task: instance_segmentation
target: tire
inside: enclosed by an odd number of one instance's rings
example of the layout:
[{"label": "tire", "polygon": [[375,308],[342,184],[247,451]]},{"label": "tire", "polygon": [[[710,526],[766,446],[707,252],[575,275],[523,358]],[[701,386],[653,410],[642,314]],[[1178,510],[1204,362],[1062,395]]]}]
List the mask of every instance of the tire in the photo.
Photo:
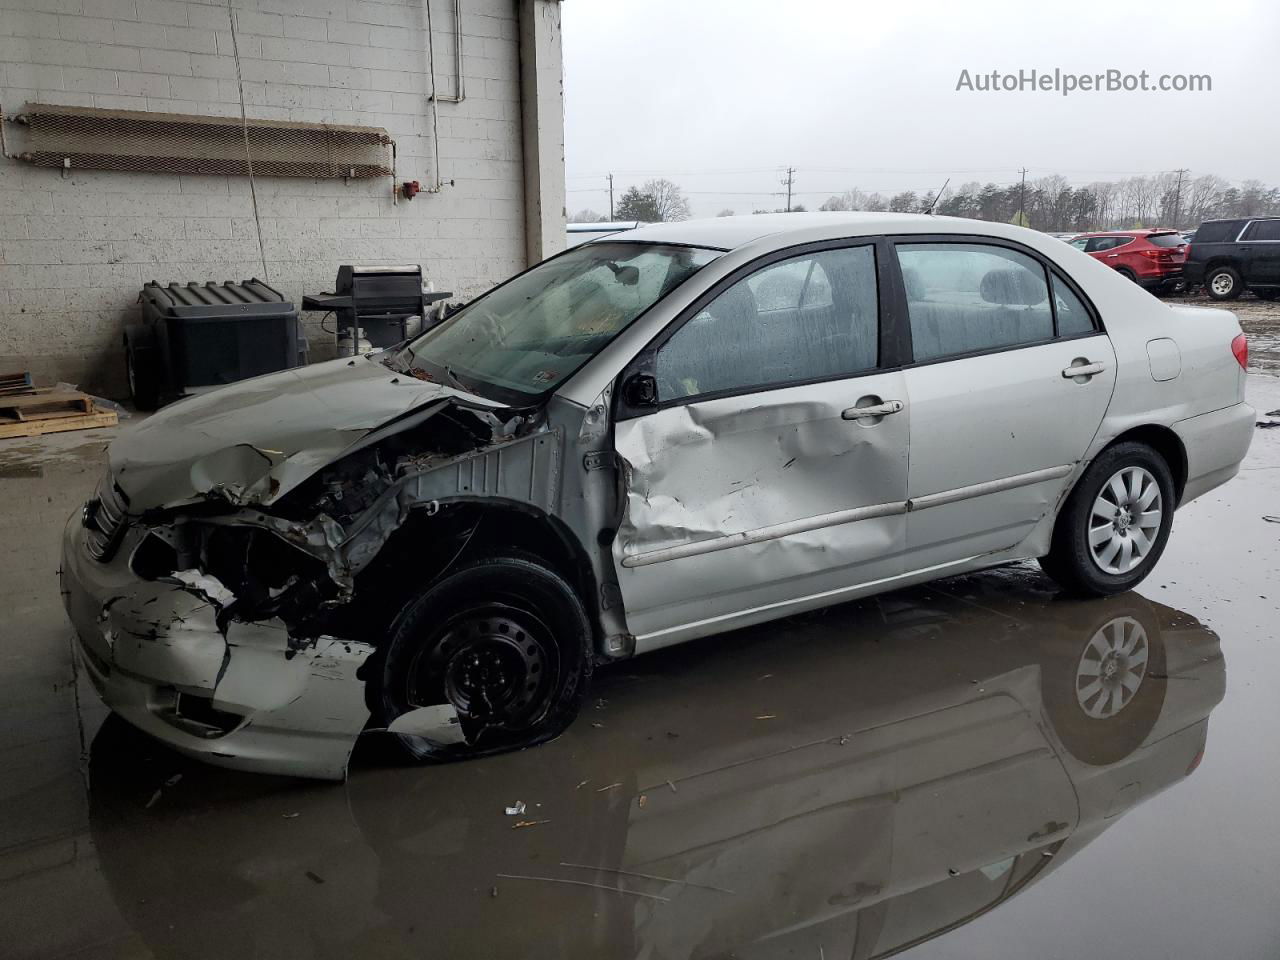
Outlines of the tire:
[{"label": "tire", "polygon": [[413,709],[438,705],[458,722],[446,728],[390,734],[408,756],[417,760],[454,760],[488,755],[531,746],[552,739],[569,726],[585,698],[592,670],[592,632],[583,604],[574,589],[563,578],[533,558],[500,556],[478,560],[449,573],[409,600],[392,623],[387,644],[370,675],[370,704],[376,726],[384,728]]},{"label": "tire", "polygon": [[160,378],[154,351],[143,348],[130,339],[126,339],[125,346],[127,380],[135,408],[144,412],[154,411],[160,404]]},{"label": "tire", "polygon": [[1244,285],[1238,271],[1231,267],[1221,266],[1210,270],[1205,278],[1204,284],[1205,290],[1211,299],[1220,301],[1233,300],[1238,298],[1244,290]]},{"label": "tire", "polygon": [[1132,282],[1137,282],[1136,275],[1130,270],[1126,268],[1115,268],[1118,274]]},{"label": "tire", "polygon": [[[1087,596],[1108,596],[1132,589],[1146,577],[1164,550],[1171,529],[1175,495],[1171,471],[1162,456],[1145,444],[1128,441],[1106,448],[1085,471],[1065,503],[1054,529],[1049,554],[1039,560],[1042,570],[1069,593]],[[1133,482],[1137,478],[1140,510],[1133,503]],[[1140,502],[1154,486],[1155,492],[1144,506]],[[1120,477],[1118,489],[1112,482]],[[1098,542],[1091,546],[1091,536]]]},{"label": "tire", "polygon": [[1167,685],[1165,647],[1158,620],[1148,603],[1135,595],[1103,603],[1066,601],[1057,613],[1058,622],[1069,626],[1070,641],[1048,645],[1041,661],[1041,691],[1047,717],[1065,748],[1080,761],[1092,765],[1107,765],[1119,762],[1136,750],[1149,736],[1163,709]]}]

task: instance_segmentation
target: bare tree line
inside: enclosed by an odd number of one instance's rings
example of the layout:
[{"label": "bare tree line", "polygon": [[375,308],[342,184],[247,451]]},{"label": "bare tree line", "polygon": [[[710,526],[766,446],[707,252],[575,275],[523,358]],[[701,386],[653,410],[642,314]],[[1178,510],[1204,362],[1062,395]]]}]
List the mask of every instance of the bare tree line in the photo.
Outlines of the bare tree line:
[{"label": "bare tree line", "polygon": [[[1186,228],[1208,219],[1270,215],[1280,215],[1280,189],[1249,179],[1237,187],[1216,175],[1187,176],[1172,172],[1071,186],[1063,176],[1054,175],[1011,185],[971,182],[946,190],[933,208],[937,214],[993,221],[1016,222],[1048,232],[1071,232],[1160,226]],[[907,191],[890,196],[854,189],[830,197],[819,209],[911,212],[927,209],[934,196]]]},{"label": "bare tree line", "polygon": [[[1249,179],[1237,186],[1213,174],[1192,177],[1176,171],[1109,181],[1100,181],[1073,187],[1063,176],[1057,174],[1008,185],[972,181],[946,190],[933,207],[936,214],[1003,222],[1013,222],[1050,232],[1074,232],[1161,226],[1180,229],[1192,227],[1207,219],[1280,215],[1280,189]],[[650,221],[688,219],[690,206],[677,183],[657,178],[623,193],[615,211],[615,219]],[[867,211],[918,212],[927,210],[934,199],[933,193],[906,191],[890,195],[853,189],[829,197],[818,209],[826,211]],[[607,218],[586,208],[569,218],[574,222],[589,222]],[[804,211],[803,204],[793,204],[792,212]],[[733,211],[725,208],[717,216],[731,215]],[[772,212],[758,208],[754,213]]]}]

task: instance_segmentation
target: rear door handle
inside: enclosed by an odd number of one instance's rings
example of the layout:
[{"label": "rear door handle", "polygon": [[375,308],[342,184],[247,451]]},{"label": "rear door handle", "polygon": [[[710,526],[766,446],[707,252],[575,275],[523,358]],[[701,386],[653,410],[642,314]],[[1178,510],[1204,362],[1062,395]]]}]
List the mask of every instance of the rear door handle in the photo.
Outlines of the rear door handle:
[{"label": "rear door handle", "polygon": [[1085,363],[1074,364],[1063,369],[1061,373],[1062,377],[1066,379],[1073,379],[1078,377],[1089,378],[1105,371],[1106,367],[1104,363],[1100,362],[1087,362]]},{"label": "rear door handle", "polygon": [[843,420],[856,420],[877,418],[896,413],[905,408],[902,401],[892,400],[869,406],[857,406],[845,409],[841,415]]}]

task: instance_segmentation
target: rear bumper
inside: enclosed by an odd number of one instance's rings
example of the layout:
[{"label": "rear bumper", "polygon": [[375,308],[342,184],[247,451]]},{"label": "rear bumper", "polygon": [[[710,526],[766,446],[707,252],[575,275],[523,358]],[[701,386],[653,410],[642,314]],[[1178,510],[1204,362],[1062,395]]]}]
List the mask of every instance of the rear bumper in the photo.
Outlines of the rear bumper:
[{"label": "rear bumper", "polygon": [[1187,455],[1187,479],[1181,503],[1184,504],[1226,482],[1236,475],[1254,437],[1256,416],[1254,409],[1246,403],[1242,402],[1222,409],[1173,423],[1173,428],[1182,441]]},{"label": "rear bumper", "polygon": [[1183,275],[1179,274],[1163,274],[1159,276],[1139,276],[1138,285],[1144,289],[1155,292],[1168,291],[1183,284]]},{"label": "rear bumper", "polygon": [[[174,580],[146,581],[133,574],[128,561],[143,532],[131,527],[111,560],[103,564],[90,558],[83,543],[84,530],[76,513],[67,522],[59,574],[64,604],[76,632],[78,658],[102,701],[126,721],[182,753],[223,767],[332,780],[344,779],[351,748],[368,719],[363,683],[355,674],[373,648],[324,636],[313,643],[294,644],[280,621],[218,623],[219,603],[205,590]],[[184,700],[202,709],[183,710]]]},{"label": "rear bumper", "polygon": [[1184,282],[1184,274],[1180,267],[1158,274],[1137,277],[1137,282],[1145,289],[1155,291],[1167,290],[1176,287]]}]

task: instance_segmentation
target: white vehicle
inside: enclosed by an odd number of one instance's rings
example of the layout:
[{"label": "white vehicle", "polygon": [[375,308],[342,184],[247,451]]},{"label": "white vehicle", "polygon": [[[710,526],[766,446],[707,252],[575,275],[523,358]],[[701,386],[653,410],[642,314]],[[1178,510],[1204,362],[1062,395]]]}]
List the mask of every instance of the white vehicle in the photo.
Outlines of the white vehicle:
[{"label": "white vehicle", "polygon": [[922,215],[780,214],[654,225],[573,248],[483,295],[402,350],[286,371],[177,403],[118,439],[98,494],[67,527],[62,566],[64,593],[88,674],[113,710],[181,750],[229,766],[340,779],[361,730],[389,730],[418,758],[471,757],[544,741],[568,726],[584,697],[593,664],[902,586],[1031,557],[1069,591],[1103,596],[1132,588],[1152,570],[1168,539],[1174,509],[1233,477],[1253,437],[1254,411],[1243,402],[1247,348],[1234,315],[1221,310],[1167,306],[1072,246],[1022,227]]}]

